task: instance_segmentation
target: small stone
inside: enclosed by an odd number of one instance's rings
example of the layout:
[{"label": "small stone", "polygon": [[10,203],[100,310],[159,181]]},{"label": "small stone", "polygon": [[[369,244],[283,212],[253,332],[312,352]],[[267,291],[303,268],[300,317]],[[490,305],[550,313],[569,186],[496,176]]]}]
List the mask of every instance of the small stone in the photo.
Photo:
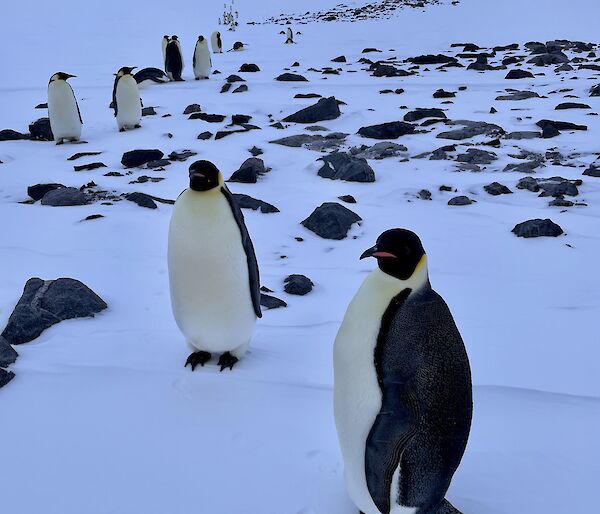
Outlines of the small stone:
[{"label": "small stone", "polygon": [[67,187],[62,184],[54,183],[50,183],[46,184],[36,184],[28,187],[27,192],[30,197],[35,201],[41,200],[47,192],[60,188]]},{"label": "small stone", "polygon": [[255,146],[254,146],[248,151],[250,152],[252,156],[256,157],[263,154],[264,153],[263,150]]},{"label": "small stone", "polygon": [[533,219],[517,224],[511,231],[518,237],[530,238],[539,237],[556,237],[564,233],[562,228],[557,224],[548,219]]},{"label": "small stone", "polygon": [[375,173],[364,158],[358,158],[350,155],[344,152],[336,152],[326,156],[319,158],[325,164],[318,170],[318,175],[324,178],[335,180],[340,180],[356,182],[375,182]]},{"label": "small stone", "polygon": [[141,149],[139,150],[135,150],[129,151],[124,153],[121,160],[122,165],[128,168],[136,167],[140,167],[147,163],[151,161],[160,159],[164,156],[163,152],[157,149]]},{"label": "small stone", "polygon": [[30,137],[29,135],[20,133],[14,130],[10,129],[4,129],[0,131],[0,141],[9,141],[29,139]]},{"label": "small stone", "polygon": [[505,79],[513,80],[517,79],[530,78],[534,78],[534,75],[530,72],[525,70],[517,69],[513,69],[506,75]]},{"label": "small stone", "polygon": [[77,166],[74,166],[74,171],[78,172],[83,171],[90,171],[101,168],[105,168],[107,167],[104,163],[100,162],[95,162],[91,163]]},{"label": "small stone", "polygon": [[237,202],[240,208],[245,209],[259,210],[263,213],[277,213],[281,211],[273,205],[261,200],[252,197],[248,195],[242,194],[234,194],[233,195]]},{"label": "small stone", "polygon": [[294,295],[298,295],[302,296],[307,294],[312,291],[314,285],[312,281],[307,277],[303,275],[297,274],[292,274],[284,279],[284,291],[289,294]]},{"label": "small stone", "polygon": [[316,208],[310,216],[301,222],[302,225],[324,239],[340,240],[345,238],[353,224],[363,221],[357,214],[337,203],[327,202]]},{"label": "small stone", "polygon": [[243,84],[242,84],[232,91],[232,93],[238,93],[247,92],[249,88],[248,87],[247,85]]},{"label": "small stone", "polygon": [[197,139],[202,140],[207,140],[211,138],[213,134],[209,131],[207,131],[200,133],[197,137]]},{"label": "small stone", "polygon": [[284,73],[280,75],[274,79],[278,81],[291,82],[308,82],[308,79],[307,79],[301,75],[297,74],[289,73]]},{"label": "small stone", "polygon": [[305,108],[283,119],[284,122],[307,123],[314,123],[327,120],[332,120],[338,118],[341,114],[338,103],[339,102],[333,96],[326,98],[322,98],[315,104]]},{"label": "small stone", "polygon": [[227,82],[227,83],[244,82],[245,82],[245,79],[237,75],[232,75],[228,76],[226,80]]},{"label": "small stone", "polygon": [[359,129],[358,134],[364,137],[376,139],[396,139],[407,134],[413,134],[416,129],[415,125],[399,121],[391,122],[375,125],[363,127]]},{"label": "small stone", "polygon": [[344,196],[340,196],[337,198],[347,203],[353,204],[357,203],[356,199],[351,195],[342,195]]},{"label": "small stone", "polygon": [[239,169],[234,172],[230,177],[229,182],[256,183],[259,177],[266,173],[268,171],[266,168],[263,159],[252,157],[245,160],[242,164]]},{"label": "small stone", "polygon": [[460,206],[469,205],[475,202],[466,196],[462,195],[461,196],[457,196],[452,198],[448,201],[448,205],[453,206]]},{"label": "small stone", "polygon": [[148,107],[144,107],[142,110],[142,116],[152,116],[157,114],[154,107],[150,106]]},{"label": "small stone", "polygon": [[134,192],[126,195],[125,198],[130,201],[135,203],[139,206],[151,209],[156,209],[157,205],[154,201],[149,195],[139,192]]},{"label": "small stone", "polygon": [[29,130],[31,137],[31,139],[43,141],[53,141],[54,137],[51,129],[50,122],[49,118],[45,117],[37,120],[29,125]]},{"label": "small stone", "polygon": [[274,296],[261,293],[260,300],[260,305],[268,310],[279,308],[287,307],[287,303],[284,301]]},{"label": "small stone", "polygon": [[259,72],[260,68],[256,64],[252,63],[246,63],[242,64],[239,70],[239,72]]},{"label": "small stone", "polygon": [[186,115],[201,112],[201,107],[198,103],[194,103],[189,105],[184,109],[183,114]]},{"label": "small stone", "polygon": [[78,206],[87,204],[88,202],[87,196],[83,192],[76,188],[70,187],[62,187],[60,188],[52,189],[45,193],[41,201],[41,205],[52,206]]},{"label": "small stone", "polygon": [[512,194],[512,191],[506,186],[497,182],[492,183],[484,186],[484,190],[491,195],[496,196],[504,194]]}]

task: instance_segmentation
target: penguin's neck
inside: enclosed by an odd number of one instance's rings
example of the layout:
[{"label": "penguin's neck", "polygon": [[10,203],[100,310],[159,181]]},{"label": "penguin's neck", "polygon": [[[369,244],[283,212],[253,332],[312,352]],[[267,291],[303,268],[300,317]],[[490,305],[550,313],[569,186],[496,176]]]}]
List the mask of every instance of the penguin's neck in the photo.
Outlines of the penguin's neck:
[{"label": "penguin's neck", "polygon": [[379,283],[382,288],[393,288],[399,291],[406,289],[412,289],[410,290],[415,291],[430,283],[429,282],[428,275],[427,256],[423,255],[420,260],[411,276],[407,279],[403,280],[388,274],[378,268],[371,272],[370,277],[375,282]]}]

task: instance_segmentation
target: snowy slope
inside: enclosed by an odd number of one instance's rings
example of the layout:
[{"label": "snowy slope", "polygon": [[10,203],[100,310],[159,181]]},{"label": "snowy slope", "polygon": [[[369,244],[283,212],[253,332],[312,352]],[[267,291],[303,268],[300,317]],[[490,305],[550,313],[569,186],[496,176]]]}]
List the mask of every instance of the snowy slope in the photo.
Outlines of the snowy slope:
[{"label": "snowy slope", "polygon": [[[564,95],[549,93],[568,86],[597,112],[600,99],[587,97],[588,88],[599,81],[596,73],[584,70],[574,81],[545,68],[546,76],[514,83],[504,80],[505,72],[430,71],[402,79],[372,78],[356,62],[370,45],[402,58],[430,52],[448,52],[451,43],[473,41],[481,46],[563,38],[598,42],[596,22],[600,8],[590,0],[503,1],[462,0],[460,4],[401,11],[391,20],[301,25],[297,45],[283,46],[280,25],[243,25],[235,35],[223,34],[226,49],[237,39],[248,43],[247,51],[213,56],[213,65],[223,73],[201,83],[191,81],[142,88],[143,105],[155,106],[159,116],[144,117],[142,129],[120,135],[108,106],[113,74],[121,65],[160,66],[160,36],[177,32],[189,59],[198,33],[213,31],[222,1],[180,2],[166,10],[164,3],[110,1],[85,4],[69,0],[61,14],[44,2],[3,5],[9,19],[6,37],[16,45],[0,47],[0,127],[25,131],[29,122],[45,114],[33,106],[45,101],[47,78],[58,69],[78,75],[72,82],[83,114],[85,146],[24,141],[0,142],[0,253],[0,327],[4,325],[29,277],[81,279],[107,301],[109,309],[93,319],[62,322],[19,350],[15,379],[0,391],[4,469],[1,501],[12,514],[157,514],[195,511],[216,514],[354,514],[341,482],[342,467],[333,425],[331,345],[347,304],[372,264],[357,258],[386,227],[402,226],[419,232],[428,253],[432,285],[448,302],[470,353],[475,387],[475,418],[470,443],[448,496],[465,514],[529,514],[587,513],[593,509],[600,458],[596,435],[600,422],[599,337],[595,321],[600,313],[600,277],[594,268],[599,249],[600,179],[584,177],[580,198],[589,205],[562,210],[546,206],[549,199],[513,187],[523,175],[499,172],[519,148],[543,153],[553,147],[585,167],[596,159],[600,120],[577,111],[553,111]],[[78,187],[91,181],[112,192],[138,191],[174,199],[186,185],[188,163],[174,163],[163,172],[143,170],[121,177],[105,177],[105,171],[122,171],[121,153],[135,148],[192,149],[216,163],[228,178],[255,144],[272,171],[255,184],[232,184],[231,189],[273,203],[281,213],[244,212],[261,267],[261,279],[290,307],[264,312],[248,356],[231,373],[220,374],[214,365],[193,373],[182,367],[188,352],[171,317],[166,264],[166,237],[171,207],[162,204],[153,212],[127,202],[58,208],[21,204],[31,183],[57,182]],[[378,176],[374,184],[345,183],[318,178],[317,152],[268,144],[272,139],[304,132],[300,125],[282,131],[269,127],[268,113],[278,120],[313,101],[292,99],[297,92],[333,95],[345,102],[340,119],[319,124],[349,134],[348,145],[374,144],[354,134],[360,126],[402,119],[406,107],[444,107],[449,119],[486,120],[508,130],[534,130],[538,118],[560,119],[588,125],[589,130],[546,140],[504,142],[497,162],[481,173],[455,172],[455,162],[411,158],[449,143],[430,134],[405,136],[396,142],[408,146],[411,161],[369,161]],[[298,224],[317,206],[344,194],[353,194],[359,203],[348,206],[365,220],[340,242],[322,240]],[[222,140],[197,141],[197,134],[224,126],[189,120],[180,113],[195,101],[208,113],[249,114],[263,130],[233,135]],[[286,2],[238,0],[242,19],[259,21],[279,12],[301,12],[333,6],[333,1]],[[509,232],[517,222],[547,216],[565,228],[565,237],[523,240]],[[224,78],[245,62],[258,63],[262,72],[246,75],[249,93],[219,95]],[[282,281],[290,273],[305,273],[317,286],[304,298],[284,294]],[[531,87],[547,97],[520,102],[493,101],[506,87]],[[331,65],[330,59],[343,54],[354,72],[328,77],[306,70]],[[272,81],[295,60],[311,82],[297,84]],[[444,183],[477,200],[473,206],[451,207],[446,203],[454,194],[437,192]],[[584,167],[549,166],[535,176],[580,178]],[[455,91],[463,84],[469,87],[448,106],[430,96],[438,88]],[[492,198],[481,187],[497,179],[515,194]],[[109,168],[75,173],[72,164],[102,160]],[[78,151],[103,151],[99,156],[69,163],[66,158]],[[166,177],[159,183],[128,184],[143,174]],[[404,95],[379,95],[379,89],[404,87]],[[423,187],[433,192],[432,202],[415,199]],[[89,214],[104,214],[104,219],[81,222]],[[188,59],[185,78],[193,76]]]}]

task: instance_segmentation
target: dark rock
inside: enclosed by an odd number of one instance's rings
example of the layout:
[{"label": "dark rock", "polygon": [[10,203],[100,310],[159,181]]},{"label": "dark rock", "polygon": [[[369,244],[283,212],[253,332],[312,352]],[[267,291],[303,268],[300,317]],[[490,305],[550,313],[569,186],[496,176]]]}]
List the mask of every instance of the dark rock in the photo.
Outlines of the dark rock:
[{"label": "dark rock", "polygon": [[417,108],[416,110],[406,113],[403,119],[407,122],[413,122],[418,121],[425,118],[446,118],[445,113],[441,109],[431,108]]},{"label": "dark rock", "polygon": [[50,190],[44,194],[41,200],[41,205],[54,206],[78,206],[87,204],[88,200],[86,194],[76,188],[70,187],[61,187]]},{"label": "dark rock", "polygon": [[148,107],[143,107],[142,110],[142,116],[152,116],[157,114],[154,107],[150,106]]},{"label": "dark rock", "polygon": [[456,58],[450,56],[446,56],[441,54],[435,55],[423,55],[415,57],[409,58],[406,60],[414,64],[419,65],[444,64],[456,63],[458,62]]},{"label": "dark rock", "polygon": [[533,219],[517,224],[511,231],[518,237],[530,238],[539,237],[556,237],[564,233],[560,226],[549,219]]},{"label": "dark rock", "polygon": [[591,164],[583,173],[583,175],[598,178],[600,178],[600,166],[594,165],[596,164]]},{"label": "dark rock", "polygon": [[89,156],[93,156],[101,154],[103,152],[78,152],[80,153],[76,153],[68,158],[67,160],[70,161],[76,160],[82,157]]},{"label": "dark rock", "polygon": [[350,153],[356,157],[359,157],[367,159],[374,159],[379,160],[390,157],[395,157],[404,152],[408,152],[406,146],[386,141],[377,143],[370,147],[365,145],[350,148]]},{"label": "dark rock", "polygon": [[391,122],[375,125],[363,127],[359,129],[358,134],[368,138],[379,139],[397,139],[397,138],[407,134],[412,134],[415,132],[416,126],[412,124],[399,121]]},{"label": "dark rock", "polygon": [[574,202],[564,199],[564,197],[560,196],[552,200],[548,205],[552,207],[572,207],[574,204]]},{"label": "dark rock", "polygon": [[535,171],[539,167],[543,166],[543,162],[540,160],[533,160],[517,164],[511,163],[506,165],[503,171],[506,172],[531,173]]},{"label": "dark rock", "polygon": [[140,167],[149,162],[154,160],[163,159],[164,153],[157,149],[139,149],[130,151],[124,153],[121,160],[122,165],[127,168]]},{"label": "dark rock", "polygon": [[184,109],[183,114],[186,115],[201,112],[201,106],[198,104],[194,103],[189,105]]},{"label": "dark rock", "polygon": [[591,109],[591,106],[587,105],[587,104],[571,102],[564,102],[556,106],[555,110],[579,109]]},{"label": "dark rock", "polygon": [[539,138],[543,135],[539,132],[533,131],[518,131],[514,132],[506,133],[505,138],[511,140],[523,140]]},{"label": "dark rock", "polygon": [[534,78],[534,75],[530,72],[525,70],[519,69],[513,69],[506,75],[505,79],[510,79],[514,80],[517,79],[530,78]]},{"label": "dark rock", "polygon": [[264,153],[263,150],[255,146],[253,146],[249,151],[252,155],[252,156],[256,157],[263,154]]},{"label": "dark rock", "polygon": [[454,189],[450,186],[444,185],[442,185],[439,187],[439,191],[442,192],[450,192]]},{"label": "dark rock", "polygon": [[61,321],[74,318],[91,317],[107,308],[107,304],[94,292],[78,280],[67,278],[47,281],[37,278],[27,280],[23,293],[10,317],[2,335],[7,342],[14,345],[26,343],[36,339],[44,330]]},{"label": "dark rock", "polygon": [[549,53],[539,54],[531,58],[527,62],[536,66],[543,66],[560,64],[569,63],[569,58],[565,54],[561,52],[555,53]]},{"label": "dark rock", "polygon": [[240,208],[245,209],[259,210],[260,208],[261,213],[276,213],[281,211],[274,206],[266,202],[252,197],[244,194],[233,194]]},{"label": "dark rock", "polygon": [[5,370],[1,368],[0,369],[0,388],[1,388],[6,385],[13,379],[15,375],[14,372]]},{"label": "dark rock", "polygon": [[244,84],[242,84],[232,91],[232,93],[240,93],[248,91],[248,86]]},{"label": "dark rock", "polygon": [[152,169],[162,168],[166,166],[170,165],[173,163],[168,159],[158,159],[160,160],[151,161],[146,164],[146,167]]},{"label": "dark rock", "polygon": [[327,120],[332,120],[338,118],[341,114],[337,100],[333,97],[322,98],[315,104],[305,108],[283,119],[284,122],[307,123],[314,123]]},{"label": "dark rock", "polygon": [[377,62],[370,65],[369,70],[373,72],[372,75],[374,77],[403,77],[410,76],[412,73],[407,72],[392,65],[379,62]]},{"label": "dark rock", "polygon": [[246,132],[246,130],[226,130],[222,131],[218,131],[215,135],[215,140],[219,140],[236,133]]},{"label": "dark rock", "polygon": [[263,159],[252,157],[245,160],[237,171],[232,174],[228,182],[256,183],[259,177],[266,173],[268,171],[265,167]]},{"label": "dark rock", "polygon": [[292,274],[284,279],[284,291],[289,294],[294,295],[298,295],[302,296],[307,294],[312,291],[314,285],[312,281],[307,277],[303,275],[297,274]]},{"label": "dark rock", "polygon": [[529,177],[525,177],[517,183],[517,189],[525,189],[534,192],[540,192],[539,196],[544,197],[552,196],[556,198],[564,196],[577,196],[579,193],[578,186],[582,184],[582,180],[569,180],[562,177],[539,178]]},{"label": "dark rock", "polygon": [[220,91],[220,93],[224,93],[228,92],[231,88],[232,85],[229,83],[225,83],[222,87]]},{"label": "dark rock", "polygon": [[29,125],[29,130],[31,139],[43,141],[53,141],[54,137],[51,129],[50,122],[49,118],[44,117],[35,121]]},{"label": "dark rock", "polygon": [[85,218],[84,221],[88,221],[98,219],[103,218],[105,217],[101,214],[92,214],[94,215],[90,215]]},{"label": "dark rock", "polygon": [[126,195],[125,198],[130,201],[136,203],[138,206],[153,209],[157,208],[156,204],[151,196],[144,193],[138,192],[133,192]]},{"label": "dark rock", "polygon": [[297,74],[289,73],[284,73],[280,75],[274,79],[278,81],[291,82],[308,82],[308,79],[307,79],[301,75]]},{"label": "dark rock", "polygon": [[302,225],[324,239],[340,240],[345,238],[353,224],[363,220],[357,214],[337,203],[327,202],[316,208],[310,216],[301,222]]},{"label": "dark rock", "polygon": [[483,150],[471,148],[466,151],[466,154],[459,154],[457,157],[457,161],[460,162],[480,165],[485,165],[490,164],[494,161],[498,159],[497,155],[493,152],[490,152]]},{"label": "dark rock", "polygon": [[551,129],[555,129],[559,131],[564,130],[568,131],[572,130],[576,130],[587,131],[587,126],[583,125],[578,125],[573,123],[543,119],[537,122],[536,125],[540,127],[544,132],[547,128]]},{"label": "dark rock", "polygon": [[100,162],[95,162],[91,163],[77,166],[74,166],[74,171],[78,172],[83,171],[90,171],[101,168],[105,168],[107,167],[104,163]]},{"label": "dark rock", "polygon": [[381,50],[380,50],[376,48],[364,48],[362,51],[362,53],[381,53]]},{"label": "dark rock", "polygon": [[460,206],[469,205],[475,202],[466,196],[462,195],[461,196],[457,196],[452,198],[448,201],[448,205],[453,206]]},{"label": "dark rock", "polygon": [[342,195],[344,196],[340,196],[337,198],[347,203],[353,204],[357,203],[356,199],[351,195]]},{"label": "dark rock", "polygon": [[260,301],[260,305],[267,310],[275,309],[278,308],[287,307],[287,303],[280,299],[271,295],[268,295],[261,293]]},{"label": "dark rock", "polygon": [[249,123],[252,118],[253,117],[249,115],[235,114],[237,115],[232,115],[232,124],[239,125],[245,124]]},{"label": "dark rock", "polygon": [[0,131],[0,141],[7,141],[20,140],[29,139],[30,135],[20,133],[11,129],[4,129]]},{"label": "dark rock", "polygon": [[197,152],[187,149],[179,152],[175,151],[171,152],[168,156],[168,159],[172,161],[176,161],[183,162],[190,158],[191,157],[197,155]]},{"label": "dark rock", "polygon": [[239,70],[239,72],[259,72],[260,68],[256,64],[252,63],[246,63],[242,64]]},{"label": "dark rock", "polygon": [[467,120],[459,120],[455,121],[448,121],[447,124],[452,125],[462,125],[464,128],[439,133],[436,137],[438,138],[454,140],[462,140],[474,137],[480,135],[495,136],[504,134],[504,130],[500,126],[484,122],[471,121]]},{"label": "dark rock", "polygon": [[589,96],[592,97],[599,97],[600,95],[600,84],[594,86],[590,89],[590,93]]},{"label": "dark rock", "polygon": [[506,186],[497,182],[492,183],[484,186],[484,190],[491,195],[496,196],[506,194],[512,194],[512,191]]},{"label": "dark rock", "polygon": [[425,189],[423,189],[418,192],[418,197],[423,200],[432,200],[432,194],[429,190]]},{"label": "dark rock", "polygon": [[538,98],[540,97],[538,93],[531,91],[512,91],[507,95],[501,95],[496,97],[496,101],[519,101],[526,100],[532,98]]},{"label": "dark rock", "polygon": [[344,63],[347,62],[346,57],[342,55],[343,56],[339,56],[333,59],[332,58],[332,62],[340,63]]},{"label": "dark rock", "polygon": [[67,187],[62,184],[54,183],[50,183],[46,184],[36,184],[28,187],[27,192],[30,197],[35,201],[41,200],[49,191],[57,189]]},{"label": "dark rock", "polygon": [[35,109],[46,109],[48,108],[48,104],[46,103],[40,103],[35,106]]},{"label": "dark rock", "polygon": [[304,147],[313,150],[319,151],[337,148],[344,143],[347,134],[335,132],[333,132],[324,136],[317,134],[312,135],[308,134],[303,134],[284,137],[284,138],[272,141],[269,143],[292,147]]},{"label": "dark rock", "polygon": [[364,158],[358,158],[343,152],[336,152],[320,158],[324,163],[318,172],[318,175],[324,178],[328,178],[334,180],[340,180],[356,182],[375,182],[375,173]]},{"label": "dark rock", "polygon": [[197,139],[202,140],[207,140],[211,138],[213,134],[209,131],[207,131],[200,133],[197,137]]},{"label": "dark rock", "polygon": [[211,114],[199,112],[194,112],[189,116],[188,120],[194,120],[198,119],[210,123],[219,123],[224,121],[226,117],[225,115],[215,114]]},{"label": "dark rock", "polygon": [[18,354],[10,344],[0,335],[0,368],[4,368],[7,367],[15,362],[18,356]]},{"label": "dark rock", "polygon": [[443,89],[439,89],[433,93],[433,98],[443,99],[448,98],[452,98],[456,97],[456,93],[454,92],[450,92],[446,91]]},{"label": "dark rock", "polygon": [[323,96],[322,95],[314,93],[310,93],[306,94],[299,93],[294,96],[295,99],[305,99],[320,98]]},{"label": "dark rock", "polygon": [[227,82],[231,84],[237,82],[245,82],[245,79],[237,75],[233,75],[228,76],[226,80]]}]

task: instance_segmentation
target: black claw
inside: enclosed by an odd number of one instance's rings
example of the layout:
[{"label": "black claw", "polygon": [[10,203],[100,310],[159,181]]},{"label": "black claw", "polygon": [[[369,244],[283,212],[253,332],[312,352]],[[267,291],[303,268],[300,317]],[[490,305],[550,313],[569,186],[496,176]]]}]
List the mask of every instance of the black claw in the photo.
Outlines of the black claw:
[{"label": "black claw", "polygon": [[199,363],[202,367],[211,359],[211,355],[209,352],[201,351],[191,353],[187,359],[184,368],[190,364],[193,372]]},{"label": "black claw", "polygon": [[228,368],[232,370],[234,365],[240,360],[229,352],[224,352],[220,357],[218,363],[221,373],[224,369]]}]

